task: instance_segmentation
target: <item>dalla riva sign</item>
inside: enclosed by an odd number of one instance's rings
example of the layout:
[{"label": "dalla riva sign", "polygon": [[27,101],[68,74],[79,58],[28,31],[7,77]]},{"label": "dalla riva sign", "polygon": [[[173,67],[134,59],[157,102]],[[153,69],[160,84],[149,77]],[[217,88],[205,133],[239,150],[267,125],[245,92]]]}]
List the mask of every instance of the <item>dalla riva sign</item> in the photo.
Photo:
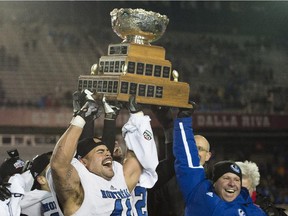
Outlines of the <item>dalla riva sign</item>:
[{"label": "dalla riva sign", "polygon": [[243,114],[225,114],[221,113],[213,114],[205,113],[201,114],[199,113],[194,115],[193,122],[193,127],[198,128],[241,128],[246,129],[253,128],[258,129],[256,128],[263,129],[283,129],[288,128],[287,124],[288,116],[284,115],[263,115],[251,114],[247,115]]}]

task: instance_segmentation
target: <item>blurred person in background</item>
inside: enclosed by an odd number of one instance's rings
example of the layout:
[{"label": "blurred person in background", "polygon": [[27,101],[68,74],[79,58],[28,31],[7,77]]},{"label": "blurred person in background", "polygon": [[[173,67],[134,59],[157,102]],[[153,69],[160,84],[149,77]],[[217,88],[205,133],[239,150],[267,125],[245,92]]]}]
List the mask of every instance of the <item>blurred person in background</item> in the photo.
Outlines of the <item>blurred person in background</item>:
[{"label": "blurred person in background", "polygon": [[2,216],[8,216],[10,215],[8,206],[9,200],[10,199],[12,195],[9,189],[10,185],[10,183],[4,182],[3,181],[1,177],[0,178],[0,211]]},{"label": "blurred person in background", "polygon": [[[37,156],[31,161],[33,162],[27,161],[26,163],[21,159],[19,158],[19,154],[17,150],[12,150],[7,152],[11,158],[7,159],[1,166],[1,175],[7,182],[7,179],[9,183],[3,183],[0,192],[0,198],[2,201],[1,207],[5,207],[6,211],[1,211],[1,216],[6,212],[10,216],[17,216],[21,214],[21,216],[38,216],[45,215],[49,216],[53,213],[57,213],[57,209],[54,208],[52,197],[49,189],[46,177],[45,177],[47,168],[49,164],[52,152],[45,153],[39,156]],[[7,191],[3,190],[4,185]],[[6,207],[2,204],[6,202]],[[3,194],[5,199],[3,201]],[[10,195],[7,192],[9,191]]]},{"label": "blurred person in background", "polygon": [[[25,163],[25,161],[20,158],[19,153],[17,149],[14,149],[7,151],[9,158],[5,159],[5,161],[1,164],[0,169],[0,176],[2,180],[2,190],[4,187],[10,191],[10,195],[6,193],[4,201],[1,201],[2,210],[4,215],[5,214],[12,216],[16,216],[20,215],[21,210],[19,204],[26,191],[29,191],[32,185],[32,180],[31,175],[29,170],[27,171],[28,166],[29,162]],[[5,189],[0,191],[5,192]],[[1,214],[2,216],[2,211]]]},{"label": "blurred person in background", "polygon": [[286,212],[285,214],[285,209],[279,208],[274,205],[269,198],[262,195],[256,191],[256,187],[259,185],[260,179],[260,174],[259,169],[256,163],[247,160],[243,162],[239,161],[234,162],[240,167],[240,168],[242,172],[242,186],[246,188],[248,190],[253,202],[260,206],[265,212],[268,216],[287,216]]},{"label": "blurred person in background", "polygon": [[43,216],[58,215],[58,210],[49,188],[48,181],[46,177],[46,172],[49,166],[52,152],[48,152],[38,155],[34,158],[31,164],[30,171],[32,175],[34,180],[33,185],[30,191],[25,193],[24,196],[20,202],[21,211],[21,215],[34,216]]}]

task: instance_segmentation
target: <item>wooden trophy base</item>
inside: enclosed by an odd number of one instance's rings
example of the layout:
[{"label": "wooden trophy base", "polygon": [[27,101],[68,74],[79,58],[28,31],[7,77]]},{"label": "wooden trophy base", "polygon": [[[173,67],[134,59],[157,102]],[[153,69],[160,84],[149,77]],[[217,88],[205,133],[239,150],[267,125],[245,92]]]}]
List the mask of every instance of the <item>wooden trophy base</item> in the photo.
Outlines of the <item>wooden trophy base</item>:
[{"label": "wooden trophy base", "polygon": [[78,90],[88,89],[94,92],[96,97],[101,94],[105,94],[106,100],[128,101],[130,95],[135,95],[138,103],[187,108],[192,108],[192,105],[188,103],[189,99],[189,87],[188,83],[181,82],[177,82],[177,76],[172,81],[171,70],[171,62],[165,59],[165,49],[158,46],[145,45],[139,44],[127,43],[125,44],[117,44],[109,45],[108,52],[108,56],[101,56],[99,63],[99,69],[95,75],[80,75],[78,82]]}]

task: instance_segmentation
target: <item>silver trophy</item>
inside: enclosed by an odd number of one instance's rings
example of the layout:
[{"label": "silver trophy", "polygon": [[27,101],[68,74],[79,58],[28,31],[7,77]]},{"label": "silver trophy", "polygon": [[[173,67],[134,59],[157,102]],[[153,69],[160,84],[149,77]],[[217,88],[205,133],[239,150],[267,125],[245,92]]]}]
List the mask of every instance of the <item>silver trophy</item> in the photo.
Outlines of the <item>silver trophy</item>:
[{"label": "silver trophy", "polygon": [[[110,13],[113,31],[124,41],[116,44],[109,44],[108,50],[108,54],[99,58],[99,65],[93,65],[91,69],[91,75],[80,75],[78,83],[78,91],[88,89],[94,93],[94,97],[101,99],[104,95],[107,101],[128,101],[130,95],[135,95],[137,103],[160,105],[161,106],[184,107],[192,107],[188,104],[189,94],[189,83],[178,82],[178,74],[174,69],[172,73],[172,65],[170,61],[165,58],[165,48],[160,46],[151,45],[150,43],[159,39],[164,33],[168,24],[169,20],[166,15],[140,9],[121,8],[123,9],[115,9]],[[172,81],[171,72],[174,79]]]},{"label": "silver trophy", "polygon": [[114,31],[119,37],[123,39],[122,43],[134,43],[141,44],[150,45],[150,43],[155,41],[159,39],[164,33],[169,22],[169,20],[166,15],[162,15],[158,13],[151,11],[146,11],[142,9],[120,8],[122,9],[115,9],[110,13],[111,17],[111,21],[112,27]]}]

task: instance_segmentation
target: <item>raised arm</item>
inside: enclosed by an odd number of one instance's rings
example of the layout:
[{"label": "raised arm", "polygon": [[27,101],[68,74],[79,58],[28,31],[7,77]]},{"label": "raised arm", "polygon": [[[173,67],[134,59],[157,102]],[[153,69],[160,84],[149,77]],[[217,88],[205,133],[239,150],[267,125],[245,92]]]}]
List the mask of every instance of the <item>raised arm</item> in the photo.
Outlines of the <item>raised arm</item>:
[{"label": "raised arm", "polygon": [[[84,197],[84,193],[81,185],[79,176],[75,168],[71,164],[74,155],[77,147],[78,139],[79,139],[86,121],[91,121],[95,119],[98,110],[97,105],[92,97],[92,93],[86,90],[76,97],[79,97],[78,104],[76,108],[75,104],[73,104],[75,110],[74,113],[74,117],[71,122],[68,128],[58,141],[55,147],[52,155],[50,164],[53,181],[55,190],[63,211],[64,215],[69,215],[73,213],[80,207]],[[77,110],[77,108],[77,107],[83,108]],[[74,97],[74,103],[76,99]]]},{"label": "raised arm", "polygon": [[198,150],[195,142],[194,135],[192,127],[192,112],[188,110],[180,110],[176,119],[174,123],[174,138],[173,151],[175,158],[175,169],[177,180],[178,182],[186,203],[191,199],[193,190],[195,186],[199,183],[205,178],[205,174],[203,166],[200,165],[200,159],[198,154]]},{"label": "raised arm", "polygon": [[175,159],[173,155],[173,115],[171,109],[168,107],[164,107],[152,106],[152,110],[162,127],[165,139],[165,143],[159,145],[164,145],[165,147],[165,158],[159,162],[159,164],[157,167],[156,171],[158,175],[158,180],[152,189],[152,190],[156,190],[158,188],[162,186],[166,183],[175,175],[174,164]]},{"label": "raised arm", "polygon": [[158,158],[156,146],[152,130],[150,123],[150,117],[143,114],[143,113],[135,101],[135,99],[132,95],[129,100],[130,117],[127,123],[123,126],[122,131],[123,136],[128,150],[127,156],[124,163],[124,171],[125,179],[130,191],[135,187],[138,182],[140,186],[147,188],[151,188],[157,180],[156,168],[158,164]]},{"label": "raised arm", "polygon": [[103,96],[102,101],[104,107],[105,115],[103,128],[102,141],[105,143],[111,154],[112,156],[115,147],[116,131],[116,120],[120,112],[121,105],[120,103],[114,102],[114,104],[106,102],[105,96]]},{"label": "raised arm", "polygon": [[130,192],[134,189],[138,182],[143,168],[137,158],[134,152],[130,150],[127,150],[125,159],[123,163],[123,167],[125,178],[126,183]]}]

